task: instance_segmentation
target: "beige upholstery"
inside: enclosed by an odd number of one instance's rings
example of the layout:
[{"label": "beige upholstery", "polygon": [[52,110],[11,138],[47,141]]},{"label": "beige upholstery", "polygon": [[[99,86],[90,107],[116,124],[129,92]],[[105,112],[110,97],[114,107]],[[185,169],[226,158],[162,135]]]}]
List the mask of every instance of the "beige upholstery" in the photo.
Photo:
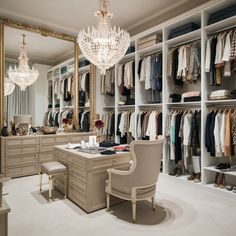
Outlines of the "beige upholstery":
[{"label": "beige upholstery", "polygon": [[152,198],[153,205],[153,209],[155,209],[154,197],[156,188],[156,183],[158,179],[160,171],[162,154],[163,144],[163,140],[158,140],[156,141],[133,141],[130,146],[131,150],[132,159],[130,169],[127,171],[123,171],[112,169],[108,169],[109,178],[106,183],[107,203],[107,207],[109,210],[109,206],[110,194],[123,199],[132,201],[133,211],[133,222],[136,218],[136,201],[145,199]]},{"label": "beige upholstery", "polygon": [[62,163],[55,161],[51,161],[53,162],[46,162],[41,165],[41,169],[48,175],[56,174],[64,172],[66,172],[67,169],[65,165],[61,164]]},{"label": "beige upholstery", "polygon": [[67,196],[67,167],[59,162],[55,161],[51,161],[53,162],[46,162],[41,164],[41,170],[39,174],[40,174],[40,193],[42,190],[42,174],[44,173],[48,175],[49,177],[49,201],[51,201],[52,197],[53,184],[53,180],[54,176],[59,175],[64,175],[65,183],[65,199]]}]

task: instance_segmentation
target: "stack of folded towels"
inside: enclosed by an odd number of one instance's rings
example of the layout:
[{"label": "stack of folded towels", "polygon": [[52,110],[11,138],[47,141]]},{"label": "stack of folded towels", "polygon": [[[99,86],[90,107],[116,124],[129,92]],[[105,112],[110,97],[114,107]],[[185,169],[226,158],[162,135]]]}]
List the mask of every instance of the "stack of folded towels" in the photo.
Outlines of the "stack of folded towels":
[{"label": "stack of folded towels", "polygon": [[182,94],[182,102],[190,102],[201,101],[201,95],[199,91],[194,91],[190,92],[187,92]]},{"label": "stack of folded towels", "polygon": [[231,92],[228,90],[215,90],[217,91],[212,91],[210,94],[210,100],[218,100],[231,99]]}]

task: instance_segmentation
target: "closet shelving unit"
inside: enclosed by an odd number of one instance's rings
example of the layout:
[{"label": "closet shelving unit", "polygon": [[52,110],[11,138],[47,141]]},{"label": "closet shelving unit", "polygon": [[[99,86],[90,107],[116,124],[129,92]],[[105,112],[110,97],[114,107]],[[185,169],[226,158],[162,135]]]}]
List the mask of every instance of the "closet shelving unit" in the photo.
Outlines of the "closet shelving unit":
[{"label": "closet shelving unit", "polygon": [[[217,0],[215,1],[211,1],[181,15],[134,36],[131,40],[131,45],[135,45],[135,52],[125,56],[120,63],[116,65],[115,103],[114,105],[116,121],[115,127],[117,127],[117,116],[120,110],[129,109],[134,109],[136,115],[141,111],[152,108],[153,109],[161,110],[163,114],[163,134],[165,134],[165,122],[168,112],[172,109],[180,108],[197,110],[201,110],[201,136],[200,140],[201,144],[201,184],[192,183],[198,186],[206,186],[220,193],[230,193],[226,190],[213,187],[216,170],[214,166],[220,162],[219,158],[210,157],[205,148],[205,123],[208,112],[211,106],[231,105],[236,107],[236,100],[231,100],[211,101],[208,99],[210,91],[220,89],[219,87],[211,88],[209,85],[208,76],[205,72],[205,57],[206,43],[208,35],[236,26],[236,16],[223,20],[211,25],[208,25],[208,18],[211,13],[216,12],[236,2],[232,0]],[[167,57],[170,48],[186,44],[196,40],[200,40],[201,46],[201,81],[199,81],[195,84],[185,84],[182,89],[178,89],[182,93],[195,90],[201,91],[201,101],[197,102],[190,102],[170,103],[169,95],[174,92],[173,91],[166,74],[167,70]],[[144,86],[140,83],[138,75],[138,65],[140,58],[141,58],[156,52],[162,52],[162,56],[163,66],[162,70],[163,90],[161,98],[161,103],[155,104],[150,104],[146,101]],[[118,71],[118,65],[133,59],[135,60],[135,106],[119,106],[118,104],[121,99],[119,89],[117,85]],[[175,38],[169,39],[170,30],[191,22],[198,24],[200,28],[190,33],[185,34]],[[155,34],[158,34],[162,36],[162,42],[150,47],[141,50],[137,50],[139,40]],[[168,154],[168,150],[166,145],[164,145],[163,156],[163,173],[168,175],[171,166]],[[236,171],[234,171],[225,173],[228,182],[236,186]],[[186,176],[178,177],[173,177],[167,176],[175,181],[184,181],[191,184],[192,182],[187,181]],[[104,110],[97,108],[97,113],[103,114]],[[100,94],[98,92],[98,104],[102,100],[99,98]],[[232,196],[236,197],[236,195],[231,192],[228,196]],[[103,103],[106,109],[109,104]],[[229,90],[233,88],[231,83]],[[99,86],[99,77],[98,79],[97,86]]]},{"label": "closet shelving unit", "polygon": [[[59,100],[60,107],[55,107],[55,104],[58,103],[58,102],[54,95],[55,88],[54,87],[54,83],[56,79],[60,79],[68,76],[73,75],[74,71],[74,67],[70,72],[63,73],[62,75],[60,71],[62,67],[67,67],[67,71],[70,66],[74,66],[74,58],[69,59],[57,65],[52,67],[48,72],[49,73],[53,73],[53,77],[47,80],[50,81],[51,81],[53,86],[52,93],[53,94],[52,98],[52,108],[47,109],[50,110],[54,111],[58,110],[62,111],[68,109],[73,110],[74,108],[73,101],[73,97],[69,105],[68,103],[63,101],[63,97],[62,94]],[[78,68],[78,70],[79,74],[85,72],[89,72],[90,70],[90,65],[88,65]],[[79,56],[79,60],[81,60],[85,59],[83,55]],[[89,109],[89,107],[79,107],[79,109]],[[55,76],[56,71],[57,71],[57,75]]]}]

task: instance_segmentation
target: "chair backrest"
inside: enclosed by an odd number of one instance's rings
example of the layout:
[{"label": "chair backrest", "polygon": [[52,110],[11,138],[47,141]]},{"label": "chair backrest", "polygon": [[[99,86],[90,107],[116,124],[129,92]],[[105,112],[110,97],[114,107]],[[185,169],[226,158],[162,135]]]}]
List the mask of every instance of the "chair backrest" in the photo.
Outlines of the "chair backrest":
[{"label": "chair backrest", "polygon": [[133,169],[132,174],[135,179],[135,181],[138,185],[136,186],[148,186],[152,185],[156,183],[158,179],[160,171],[161,163],[163,148],[163,139],[155,141],[133,141],[131,144],[131,151],[132,157],[134,161],[134,165]]}]

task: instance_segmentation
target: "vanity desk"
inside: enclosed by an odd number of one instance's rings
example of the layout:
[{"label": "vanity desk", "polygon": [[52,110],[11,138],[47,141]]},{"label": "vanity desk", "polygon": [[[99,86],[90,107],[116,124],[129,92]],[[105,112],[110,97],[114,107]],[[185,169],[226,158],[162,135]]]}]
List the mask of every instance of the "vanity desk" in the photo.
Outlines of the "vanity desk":
[{"label": "vanity desk", "polygon": [[[55,160],[60,162],[66,165],[68,169],[68,198],[88,213],[105,207],[106,205],[105,183],[108,178],[107,169],[114,168],[119,169],[128,168],[131,157],[130,153],[125,152],[117,154],[111,155],[91,154],[80,152],[75,149],[66,149],[66,145],[55,146],[54,156],[55,154]],[[64,193],[64,176],[55,176],[55,187],[59,190]],[[111,204],[117,203],[122,200],[115,198],[111,198]]]},{"label": "vanity desk", "polygon": [[38,174],[40,165],[41,163],[54,160],[54,145],[66,144],[71,143],[79,143],[81,140],[88,141],[90,135],[95,135],[94,131],[86,133],[69,133],[46,135],[37,135],[17,136],[1,137],[1,172],[7,177],[21,177],[29,175]]}]

